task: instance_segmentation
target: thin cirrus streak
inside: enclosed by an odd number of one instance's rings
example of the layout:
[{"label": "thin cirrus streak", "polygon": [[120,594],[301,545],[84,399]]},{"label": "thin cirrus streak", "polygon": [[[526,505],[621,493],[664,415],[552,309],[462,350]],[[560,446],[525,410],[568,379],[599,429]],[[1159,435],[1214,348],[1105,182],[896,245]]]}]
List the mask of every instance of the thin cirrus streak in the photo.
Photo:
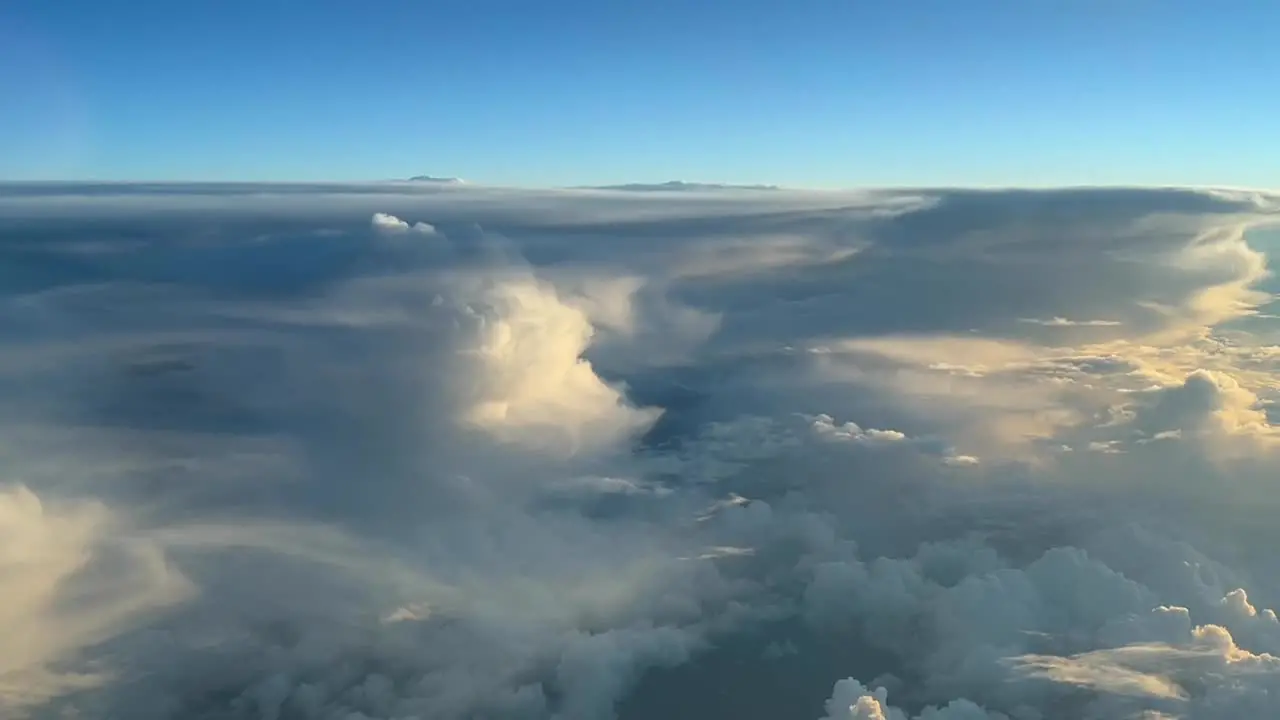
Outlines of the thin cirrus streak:
[{"label": "thin cirrus streak", "polygon": [[0,185],[0,380],[6,397],[0,431],[0,706],[7,717],[360,719],[689,717],[986,718],[1268,717],[1280,711],[1280,642],[1273,526],[1280,448],[1269,248],[1280,199],[1262,192],[1159,189],[814,192],[711,187],[521,190],[446,183],[361,185]]}]

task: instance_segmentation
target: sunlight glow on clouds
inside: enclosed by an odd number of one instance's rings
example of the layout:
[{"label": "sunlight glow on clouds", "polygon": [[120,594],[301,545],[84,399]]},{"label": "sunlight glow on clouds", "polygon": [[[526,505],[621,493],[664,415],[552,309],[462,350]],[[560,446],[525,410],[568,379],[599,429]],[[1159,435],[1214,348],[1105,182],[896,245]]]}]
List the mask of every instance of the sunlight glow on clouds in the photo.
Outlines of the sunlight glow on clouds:
[{"label": "sunlight glow on clouds", "polygon": [[244,718],[286,720],[675,717],[987,720],[1270,717],[1280,715],[1280,568],[1273,554],[1280,471],[1280,363],[1267,252],[1253,231],[1280,214],[1280,201],[1264,193],[1162,189],[890,192],[518,190],[402,183],[343,187],[210,186],[176,192],[131,185],[0,188],[0,252],[13,272],[0,289],[0,482],[0,713],[7,717]]}]

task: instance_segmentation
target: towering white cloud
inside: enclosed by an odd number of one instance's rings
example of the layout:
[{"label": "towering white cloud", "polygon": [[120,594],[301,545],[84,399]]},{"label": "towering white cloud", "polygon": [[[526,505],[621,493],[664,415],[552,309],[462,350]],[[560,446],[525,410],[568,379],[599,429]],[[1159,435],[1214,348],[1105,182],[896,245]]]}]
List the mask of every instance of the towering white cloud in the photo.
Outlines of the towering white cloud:
[{"label": "towering white cloud", "polygon": [[508,440],[538,446],[555,443],[571,451],[614,442],[645,430],[658,417],[657,409],[633,409],[619,390],[600,379],[584,356],[595,332],[585,311],[563,303],[554,287],[527,276],[515,276],[478,287],[474,299],[466,299],[465,310],[477,327],[471,344],[460,349],[459,363],[476,372],[477,386],[466,410],[466,420]]}]

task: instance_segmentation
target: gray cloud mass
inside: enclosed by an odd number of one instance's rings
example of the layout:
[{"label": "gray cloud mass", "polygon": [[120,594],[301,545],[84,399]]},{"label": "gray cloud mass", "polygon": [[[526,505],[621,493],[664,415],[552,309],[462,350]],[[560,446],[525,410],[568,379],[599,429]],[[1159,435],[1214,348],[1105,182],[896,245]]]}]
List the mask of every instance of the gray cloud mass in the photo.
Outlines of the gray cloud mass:
[{"label": "gray cloud mass", "polygon": [[0,184],[0,599],[0,716],[16,718],[331,720],[786,718],[893,720],[1215,719],[1280,717],[1280,566],[1274,555],[1280,469],[1280,343],[1268,255],[1279,244],[1280,196],[1248,191],[1161,189],[830,191],[712,187],[515,190],[449,183],[357,185]]}]

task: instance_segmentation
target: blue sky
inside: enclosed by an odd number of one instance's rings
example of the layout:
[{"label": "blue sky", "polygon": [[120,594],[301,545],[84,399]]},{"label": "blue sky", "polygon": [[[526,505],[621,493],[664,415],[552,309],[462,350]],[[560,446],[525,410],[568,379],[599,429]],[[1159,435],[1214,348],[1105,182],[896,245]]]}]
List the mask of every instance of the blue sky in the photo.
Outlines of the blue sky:
[{"label": "blue sky", "polygon": [[911,185],[1218,184],[1280,187],[1279,3],[1188,0],[706,0],[589,1],[534,0],[223,0],[211,2],[64,0],[0,0],[0,179],[355,180],[434,174],[500,184],[549,185],[688,180],[821,186]]}]

